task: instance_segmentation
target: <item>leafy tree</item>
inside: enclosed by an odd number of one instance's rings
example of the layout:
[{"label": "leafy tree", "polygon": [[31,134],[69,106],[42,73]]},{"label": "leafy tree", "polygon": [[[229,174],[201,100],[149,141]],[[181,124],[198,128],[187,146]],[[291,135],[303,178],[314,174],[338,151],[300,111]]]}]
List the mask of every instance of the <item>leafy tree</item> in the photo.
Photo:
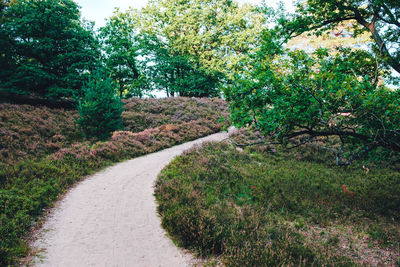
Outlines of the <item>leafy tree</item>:
[{"label": "leafy tree", "polygon": [[106,25],[100,29],[100,34],[104,48],[106,60],[105,59],[105,64],[110,74],[110,76],[118,86],[119,95],[122,99],[123,96],[137,96],[142,97],[146,88],[143,75],[140,74],[136,58],[138,45],[135,41],[134,29],[132,29],[127,21],[127,15],[117,11],[113,16],[109,18]]},{"label": "leafy tree", "polygon": [[39,95],[51,97],[69,97],[80,88],[87,77],[88,71],[96,67],[100,54],[99,45],[90,23],[81,23],[78,5],[71,0],[16,0],[13,4],[5,9],[2,13],[2,24],[0,30],[0,38],[7,36],[7,49],[2,51],[1,61],[8,63],[0,66],[0,86],[2,90],[17,93],[33,93]]},{"label": "leafy tree", "polygon": [[[230,103],[232,118],[235,124],[241,127],[250,125],[259,131],[261,135],[284,144],[293,140],[297,146],[306,143],[324,144],[325,148],[329,149],[335,152],[338,164],[349,164],[356,158],[379,147],[389,151],[400,152],[400,101],[398,95],[398,91],[389,89],[378,83],[376,77],[388,75],[387,71],[377,66],[375,57],[370,53],[363,50],[339,49],[333,53],[327,50],[319,49],[310,55],[301,50],[287,51],[282,48],[280,29],[265,31],[263,36],[264,44],[253,65],[246,74],[237,75],[237,80],[230,86],[225,89],[226,98]],[[334,142],[328,137],[337,137],[338,142]]]},{"label": "leafy tree", "polygon": [[314,30],[320,33],[333,28],[342,22],[354,22],[353,26],[356,34],[362,32],[366,31],[370,33],[376,45],[374,49],[379,53],[381,58],[395,70],[400,74],[400,1],[396,0],[331,0],[325,1],[311,0],[307,0],[297,6],[297,12],[293,19],[285,25],[286,29],[293,35]]},{"label": "leafy tree", "polygon": [[264,25],[265,19],[262,13],[251,5],[239,6],[237,2],[229,0],[151,0],[147,6],[140,11],[134,10],[129,11],[133,28],[137,29],[140,34],[145,34],[156,37],[162,42],[168,45],[171,56],[184,55],[190,60],[204,68],[213,72],[224,73],[227,77],[232,77],[232,73],[240,71],[242,63],[248,59],[248,53],[257,47],[258,37]]},{"label": "leafy tree", "polygon": [[146,60],[147,67],[147,75],[157,89],[166,91],[167,96],[174,96],[175,94],[179,94],[179,96],[198,97],[214,97],[219,95],[219,89],[218,84],[222,78],[222,74],[201,67],[201,65],[194,59],[190,60],[190,55],[174,54],[168,46],[160,41],[156,38],[142,36],[142,54]]},{"label": "leafy tree", "polygon": [[[10,71],[11,67],[10,56],[14,53],[12,43],[12,39],[11,41],[10,37],[5,31],[1,30],[2,29],[4,28],[4,24],[10,19],[5,16],[6,11],[14,1],[2,0],[0,0],[0,65],[0,81],[4,79],[6,77],[10,76]],[[1,82],[0,84],[0,89],[2,89]]]},{"label": "leafy tree", "polygon": [[88,83],[87,81],[82,88],[83,96],[79,99],[79,103],[78,107],[79,117],[77,121],[87,136],[97,138],[101,140],[108,138],[113,131],[122,129],[122,120],[121,115],[123,111],[123,104],[118,96],[115,95],[115,85],[112,80],[99,71],[90,76]]}]

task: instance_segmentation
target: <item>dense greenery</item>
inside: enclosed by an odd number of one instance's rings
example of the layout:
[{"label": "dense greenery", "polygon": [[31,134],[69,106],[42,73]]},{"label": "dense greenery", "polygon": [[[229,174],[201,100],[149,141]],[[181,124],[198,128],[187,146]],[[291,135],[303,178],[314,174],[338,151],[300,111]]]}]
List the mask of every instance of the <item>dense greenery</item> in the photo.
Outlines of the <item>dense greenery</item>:
[{"label": "dense greenery", "polygon": [[232,0],[186,0],[182,1],[172,0],[151,0],[146,7],[138,11],[134,10],[131,11],[132,21],[140,33],[144,33],[166,41],[171,51],[172,55],[177,54],[194,57],[202,66],[213,71],[221,72],[231,77],[233,71],[237,70],[239,66],[239,62],[246,60],[249,52],[256,46],[259,34],[264,26],[265,19],[262,13],[257,9],[250,5],[245,5],[241,6],[236,2]]},{"label": "dense greenery", "polygon": [[313,0],[309,0],[303,2],[298,5],[296,14],[286,25],[288,31],[292,34],[297,34],[312,30],[316,30],[320,33],[324,31],[333,29],[334,27],[343,22],[352,23],[355,34],[365,31],[369,32],[376,45],[374,49],[384,61],[400,74],[400,49],[399,45],[400,35],[400,2],[395,0],[352,0],[348,1],[336,0],[323,1]]},{"label": "dense greenery", "polygon": [[250,5],[241,6],[233,0],[186,1],[164,0],[151,1],[143,10],[132,10],[125,12],[115,11],[114,15],[108,19],[106,25],[98,30],[98,34],[94,32],[92,24],[80,20],[79,8],[73,0],[24,0],[8,1],[2,0],[1,5],[1,26],[0,30],[1,58],[0,87],[2,91],[23,94],[31,94],[54,98],[69,98],[79,93],[82,86],[87,80],[90,73],[99,68],[104,68],[116,86],[115,90],[121,98],[134,96],[141,97],[155,90],[165,91],[168,96],[220,96],[220,85],[233,77],[233,73],[242,72],[250,53],[258,48],[258,37],[264,25],[265,19],[261,11]]},{"label": "dense greenery", "polygon": [[32,94],[56,98],[63,97],[70,97],[79,90],[86,78],[86,73],[94,68],[99,61],[100,55],[99,43],[95,37],[91,24],[81,22],[78,5],[71,0],[16,0],[9,7],[3,8],[4,1],[2,1],[2,14],[0,32],[1,53],[0,78],[0,89],[15,93]]},{"label": "dense greenery", "polygon": [[[204,256],[216,258],[225,266],[344,266],[385,264],[394,265],[398,263],[398,249],[400,238],[398,219],[400,215],[400,181],[398,172],[388,169],[372,169],[367,171],[359,166],[353,166],[347,169],[326,163],[329,154],[311,147],[294,150],[288,152],[275,145],[273,155],[266,146],[257,146],[245,151],[238,150],[230,144],[209,143],[200,148],[195,148],[176,159],[163,170],[156,185],[156,195],[163,226],[178,244]],[[243,137],[236,141],[243,143]]]},{"label": "dense greenery", "polygon": [[155,38],[143,34],[140,41],[142,45],[142,50],[141,55],[147,59],[143,63],[147,65],[147,73],[148,79],[152,82],[156,89],[165,91],[168,97],[177,95],[181,96],[200,97],[214,97],[220,95],[219,84],[224,76],[220,73],[211,71],[201,66],[198,61],[192,57],[173,52],[171,48],[165,43]]},{"label": "dense greenery", "polygon": [[187,1],[165,0],[152,1],[144,8],[140,10],[131,10],[124,13],[116,12],[113,18],[129,25],[139,42],[138,55],[142,56],[142,72],[146,74],[148,84],[155,89],[166,91],[167,95],[194,96],[215,96],[220,94],[219,89],[220,84],[231,78],[233,73],[241,71],[247,60],[250,52],[257,49],[256,45],[259,34],[264,26],[265,18],[261,12],[250,5],[239,6],[235,1],[227,0],[211,0],[207,1],[191,0]]},{"label": "dense greenery", "polygon": [[138,46],[135,41],[134,30],[126,21],[127,17],[121,14],[120,16],[114,16],[108,19],[107,24],[100,29],[100,35],[105,53],[105,64],[110,76],[118,86],[118,91],[120,98],[125,97],[130,97],[135,96],[142,97],[146,90],[146,83],[139,71],[137,58],[137,52]]},{"label": "dense greenery", "polygon": [[29,248],[24,240],[30,229],[49,206],[73,184],[85,176],[113,163],[152,152],[219,131],[223,125],[219,121],[220,116],[228,117],[226,104],[221,99],[198,99],[176,98],[160,100],[153,99],[145,100],[134,100],[125,102],[124,124],[127,131],[116,131],[109,141],[91,142],[83,137],[83,134],[73,122],[77,112],[22,105],[0,104],[0,246],[0,266],[16,265],[19,257],[26,255]]},{"label": "dense greenery", "polygon": [[110,79],[99,72],[96,72],[82,88],[82,92],[83,96],[79,99],[78,110],[79,116],[78,123],[87,137],[96,138],[102,140],[111,136],[112,132],[122,129],[122,120],[121,115],[123,111],[123,105],[120,98],[114,94],[114,85]]},{"label": "dense greenery", "polygon": [[[337,155],[337,164],[350,164],[355,159],[381,148],[387,151],[396,153],[400,152],[399,142],[400,108],[398,97],[398,90],[386,87],[384,80],[390,76],[390,69],[380,62],[387,60],[382,54],[375,54],[370,51],[339,47],[334,50],[318,49],[311,54],[300,50],[286,50],[283,44],[294,30],[302,31],[303,24],[299,21],[290,23],[280,16],[275,29],[264,30],[261,51],[255,56],[251,67],[246,73],[236,76],[236,80],[225,91],[226,97],[231,103],[232,119],[239,126],[251,125],[265,137],[281,143],[296,139],[296,145],[312,142],[322,144]],[[322,14],[316,1],[309,1],[311,9]],[[299,14],[304,14],[300,7]],[[337,141],[328,137],[336,137]],[[330,3],[335,1],[317,3]]]}]

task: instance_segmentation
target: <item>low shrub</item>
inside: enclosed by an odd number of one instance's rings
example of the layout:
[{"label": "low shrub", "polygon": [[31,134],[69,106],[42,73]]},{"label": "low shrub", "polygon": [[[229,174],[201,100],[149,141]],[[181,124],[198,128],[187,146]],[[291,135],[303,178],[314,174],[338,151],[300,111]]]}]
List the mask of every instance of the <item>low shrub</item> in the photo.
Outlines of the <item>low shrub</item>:
[{"label": "low shrub", "polygon": [[[246,150],[236,149],[232,144],[216,143],[209,143],[200,148],[196,148],[177,158],[162,171],[156,184],[155,196],[159,204],[158,210],[162,218],[162,225],[179,244],[203,256],[218,256],[225,266],[345,266],[379,264],[396,264],[400,242],[400,173],[385,169],[377,169],[366,171],[362,166],[340,167],[320,162],[317,156],[326,157],[323,153],[316,150],[308,152],[303,148],[298,150],[310,155],[304,158],[295,158],[296,152],[288,152],[281,147],[254,146]],[[370,229],[366,235],[365,229]]]},{"label": "low shrub", "polygon": [[40,158],[57,150],[63,147],[67,147],[74,142],[79,142],[83,140],[82,134],[79,130],[75,123],[74,117],[78,114],[74,111],[59,109],[52,109],[45,107],[37,107],[26,105],[16,105],[4,103],[0,105],[0,164],[14,164],[20,160],[29,159]]},{"label": "low shrub", "polygon": [[124,113],[122,113],[124,129],[129,131],[136,132],[142,131],[149,128],[154,128],[166,124],[178,124],[202,119],[204,120],[224,118],[225,122],[229,120],[228,108],[226,102],[219,98],[195,98],[179,97],[177,98],[155,99],[140,99],[134,98],[129,100],[125,100]]},{"label": "low shrub", "polygon": [[[0,103],[0,165],[14,164],[20,161],[31,159],[32,160],[42,158],[64,148],[69,148],[73,143],[92,142],[92,140],[85,138],[75,121],[79,114],[75,110],[53,109],[45,107],[37,107],[26,105],[19,105]],[[213,99],[191,98],[177,97],[179,98],[153,99],[132,99],[123,101],[125,110],[122,114],[122,123],[125,131],[140,132],[150,128],[156,128],[166,124],[178,125],[182,123],[188,123],[192,121],[197,121],[205,123],[217,121],[222,119],[229,124],[229,114],[227,110],[227,104],[222,100],[217,98]]]},{"label": "low shrub", "polygon": [[5,266],[16,263],[17,258],[25,255],[29,248],[22,238],[28,233],[33,222],[43,213],[44,209],[48,207],[71,185],[85,176],[97,170],[110,164],[110,161],[98,160],[99,159],[85,160],[76,158],[67,156],[60,160],[43,159],[38,161],[28,161],[22,162],[13,166],[8,166],[0,171],[0,181],[2,181],[0,192],[0,265]]}]

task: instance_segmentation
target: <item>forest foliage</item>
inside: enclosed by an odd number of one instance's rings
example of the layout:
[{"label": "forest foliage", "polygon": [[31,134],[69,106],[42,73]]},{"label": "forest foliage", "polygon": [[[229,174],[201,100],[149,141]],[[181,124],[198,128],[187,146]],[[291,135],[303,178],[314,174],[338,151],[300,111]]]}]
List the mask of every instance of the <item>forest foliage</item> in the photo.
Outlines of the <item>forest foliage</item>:
[{"label": "forest foliage", "polygon": [[10,2],[1,0],[0,37],[0,87],[1,91],[10,92],[18,94],[32,94],[53,98],[71,97],[79,90],[87,78],[90,71],[96,68],[100,61],[100,47],[93,28],[93,24],[81,21],[78,4],[70,0],[42,1],[19,0]]},{"label": "forest foliage", "polygon": [[241,6],[233,0],[184,1],[166,0],[150,1],[146,7],[140,10],[131,9],[125,12],[115,10],[114,15],[107,19],[106,25],[95,31],[93,23],[81,20],[78,4],[71,0],[18,0],[14,1],[2,0],[0,24],[1,62],[0,87],[2,91],[18,94],[26,94],[56,99],[80,96],[82,86],[96,69],[103,69],[113,81],[120,98],[142,97],[156,90],[164,91],[168,96],[220,96],[220,85],[242,68],[240,62],[247,61],[248,53],[256,47],[258,37],[264,25],[265,17],[259,10],[250,5]]},{"label": "forest foliage", "polygon": [[[396,79],[394,75],[399,60],[396,55],[400,52],[398,31],[400,27],[399,21],[400,5],[395,1],[355,1],[310,1],[299,3],[296,14],[267,11],[274,19],[276,27],[263,30],[261,48],[255,55],[247,71],[236,76],[232,83],[226,86],[225,93],[227,99],[231,104],[231,112],[234,123],[240,126],[252,125],[262,136],[268,142],[288,143],[293,141],[295,146],[307,143],[320,145],[336,154],[337,164],[351,164],[354,159],[366,156],[379,156],[398,153],[400,146],[400,109]],[[332,49],[319,48],[310,52],[299,49],[292,50],[285,46],[288,40],[305,32],[316,35],[331,30],[342,21],[349,21],[354,28],[354,35],[364,32],[370,33],[369,49],[337,47]],[[390,45],[390,51],[385,49]]]}]

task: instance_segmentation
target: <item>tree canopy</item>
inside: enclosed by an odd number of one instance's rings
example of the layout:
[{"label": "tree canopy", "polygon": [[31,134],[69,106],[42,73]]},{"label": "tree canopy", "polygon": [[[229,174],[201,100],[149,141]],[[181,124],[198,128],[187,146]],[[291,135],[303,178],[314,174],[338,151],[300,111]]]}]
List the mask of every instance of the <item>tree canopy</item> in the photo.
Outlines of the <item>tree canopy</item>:
[{"label": "tree canopy", "polygon": [[232,73],[238,71],[242,62],[246,60],[249,52],[256,48],[258,39],[265,22],[265,16],[253,6],[248,4],[239,6],[237,2],[230,0],[151,0],[147,6],[140,10],[129,10],[133,26],[139,33],[157,37],[161,41],[167,44],[172,55],[184,55],[208,70],[223,73],[230,78]]},{"label": "tree canopy", "polygon": [[120,97],[138,96],[142,97],[146,88],[142,75],[139,70],[137,56],[138,45],[135,39],[135,33],[127,21],[126,14],[116,13],[117,14],[109,18],[105,26],[100,29],[100,36],[105,54],[105,64],[110,76],[118,87],[118,92]]},{"label": "tree canopy", "polygon": [[[235,124],[241,127],[250,125],[269,141],[297,145],[306,143],[318,145],[335,152],[338,164],[349,164],[355,159],[378,149],[400,153],[400,106],[397,88],[387,88],[383,80],[392,74],[381,62],[393,63],[384,50],[373,51],[354,48],[318,49],[311,53],[296,49],[285,49],[285,40],[305,31],[306,22],[310,24],[309,30],[323,31],[325,26],[329,29],[346,17],[332,6],[337,2],[340,10],[340,5],[348,6],[358,1],[331,1],[325,2],[309,1],[300,6],[295,16],[296,20],[288,20],[282,16],[276,23],[276,28],[263,31],[262,46],[247,72],[236,77],[231,86],[227,86],[224,92],[230,102],[232,118]],[[383,36],[388,39],[392,29],[388,27]],[[381,13],[380,18],[392,15]],[[397,54],[390,51],[393,60]],[[306,13],[310,16],[300,18]],[[354,30],[361,30],[357,26]],[[333,22],[333,17],[338,20]],[[397,65],[390,64],[393,68]]]},{"label": "tree canopy", "polygon": [[79,8],[77,4],[71,0],[17,0],[4,9],[6,2],[2,1],[2,13],[0,35],[2,45],[1,60],[0,88],[5,91],[10,91],[14,93],[26,93],[52,97],[70,96],[80,88],[86,78],[87,72],[94,68],[99,61],[100,55],[99,44],[94,35],[92,24],[81,22]]},{"label": "tree canopy", "polygon": [[400,74],[400,2],[396,0],[332,0],[327,1],[309,0],[297,5],[297,13],[286,26],[293,35],[312,30],[319,32],[325,31],[333,28],[343,21],[354,22],[353,27],[356,34],[362,32],[366,31],[370,33],[376,45],[375,50],[381,54],[380,57],[395,70]]}]

